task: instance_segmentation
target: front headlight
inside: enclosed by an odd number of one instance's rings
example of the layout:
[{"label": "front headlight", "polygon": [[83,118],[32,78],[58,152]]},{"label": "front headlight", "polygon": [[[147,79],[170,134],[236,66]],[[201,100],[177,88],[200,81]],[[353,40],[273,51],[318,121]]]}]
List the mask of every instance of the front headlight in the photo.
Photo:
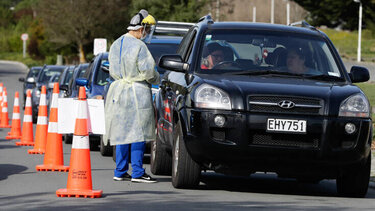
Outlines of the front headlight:
[{"label": "front headlight", "polygon": [[340,107],[339,116],[344,117],[363,117],[368,118],[370,115],[370,107],[369,103],[367,99],[363,94],[359,93],[351,96],[346,99],[341,103]]},{"label": "front headlight", "polygon": [[203,108],[216,109],[220,109],[231,110],[231,102],[228,94],[222,90],[216,87],[206,84],[202,84],[196,89],[194,97],[196,107]]}]

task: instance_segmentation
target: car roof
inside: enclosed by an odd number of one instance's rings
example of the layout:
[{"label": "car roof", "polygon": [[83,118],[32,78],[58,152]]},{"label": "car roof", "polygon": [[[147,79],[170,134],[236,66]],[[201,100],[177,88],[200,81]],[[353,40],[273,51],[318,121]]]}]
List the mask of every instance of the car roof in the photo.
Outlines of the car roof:
[{"label": "car roof", "polygon": [[45,67],[48,67],[50,69],[65,69],[66,67],[67,66],[59,65],[45,65]]},{"label": "car roof", "polygon": [[322,36],[323,33],[319,31],[313,27],[309,28],[310,27],[302,27],[290,26],[279,24],[262,23],[244,22],[215,22],[213,23],[201,22],[197,24],[197,25],[201,27],[203,26],[208,28],[206,29],[222,29],[226,30],[226,29],[230,30],[237,29],[260,30],[269,31],[283,32],[292,33],[306,34],[318,36]]},{"label": "car roof", "polygon": [[160,35],[157,35],[153,36],[150,42],[151,44],[155,43],[156,44],[179,44],[181,41],[183,37],[181,36],[170,36]]},{"label": "car roof", "polygon": [[43,68],[42,66],[34,66],[29,69],[31,70],[35,70],[33,69],[38,70],[39,70]]}]

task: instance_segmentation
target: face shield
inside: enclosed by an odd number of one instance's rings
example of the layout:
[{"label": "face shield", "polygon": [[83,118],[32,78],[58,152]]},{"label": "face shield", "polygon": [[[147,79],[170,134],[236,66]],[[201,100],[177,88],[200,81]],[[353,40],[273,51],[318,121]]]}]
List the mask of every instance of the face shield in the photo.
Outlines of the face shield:
[{"label": "face shield", "polygon": [[144,27],[143,31],[142,29],[142,33],[141,40],[142,40],[146,43],[150,43],[156,27],[157,26],[153,25],[145,24]]}]

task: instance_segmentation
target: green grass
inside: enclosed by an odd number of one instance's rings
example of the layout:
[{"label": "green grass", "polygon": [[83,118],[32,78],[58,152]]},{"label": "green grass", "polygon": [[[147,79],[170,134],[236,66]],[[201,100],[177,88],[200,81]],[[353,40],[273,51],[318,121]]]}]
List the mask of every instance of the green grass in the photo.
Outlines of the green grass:
[{"label": "green grass", "polygon": [[361,88],[368,98],[370,102],[371,105],[374,106],[375,106],[375,83],[368,82],[366,83],[358,83],[354,84]]},{"label": "green grass", "polygon": [[[352,60],[356,60],[357,56],[358,35],[358,31],[340,31],[332,29],[319,29],[322,31],[327,34],[327,35],[331,40],[339,52],[342,57],[348,59]],[[374,39],[369,30],[363,30],[361,44],[361,54],[362,60],[367,61],[374,61],[375,55],[375,37]]]},{"label": "green grass", "polygon": [[[364,93],[365,93],[369,100],[371,106],[375,106],[375,83],[368,82],[366,83],[358,83],[354,84],[361,88]],[[375,115],[373,112],[372,114],[373,120],[375,116]]]}]

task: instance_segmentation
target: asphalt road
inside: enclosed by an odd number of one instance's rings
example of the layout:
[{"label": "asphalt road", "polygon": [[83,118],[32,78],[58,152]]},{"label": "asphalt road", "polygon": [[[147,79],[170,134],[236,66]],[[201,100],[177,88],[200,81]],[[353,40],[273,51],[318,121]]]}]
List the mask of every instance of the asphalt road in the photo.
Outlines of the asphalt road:
[{"label": "asphalt road", "polygon": [[[91,160],[93,188],[103,190],[103,197],[94,199],[86,198],[57,198],[54,192],[60,188],[66,188],[68,173],[60,172],[36,172],[35,166],[43,163],[43,155],[29,155],[26,150],[32,147],[19,147],[15,145],[16,140],[5,140],[4,138],[9,129],[0,129],[0,210],[146,210],[247,210],[251,209],[274,210],[373,210],[375,206],[375,191],[370,188],[366,199],[341,198],[337,197],[335,180],[325,180],[317,184],[298,183],[294,180],[284,179],[279,179],[273,174],[255,174],[248,178],[238,177],[229,177],[209,172],[202,174],[201,182],[198,188],[193,190],[173,189],[170,177],[156,176],[158,183],[150,184],[138,184],[125,181],[119,182],[112,181],[114,165],[111,157],[102,157],[98,151],[91,152]],[[9,111],[12,111],[14,91],[23,91],[17,79],[25,74],[22,66],[0,63],[0,82],[4,82],[8,90]],[[64,165],[69,165],[71,145],[63,144]],[[145,164],[146,170],[149,174],[149,165]]]}]

